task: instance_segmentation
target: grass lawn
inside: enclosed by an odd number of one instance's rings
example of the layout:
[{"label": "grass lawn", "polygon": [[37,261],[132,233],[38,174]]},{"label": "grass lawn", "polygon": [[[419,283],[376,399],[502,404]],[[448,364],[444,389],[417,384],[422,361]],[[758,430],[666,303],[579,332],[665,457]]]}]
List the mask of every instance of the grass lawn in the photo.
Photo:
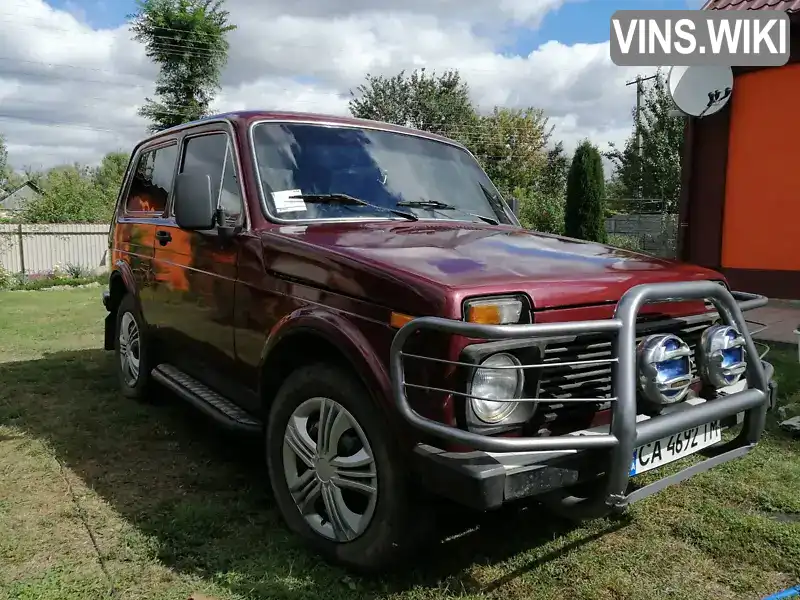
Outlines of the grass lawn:
[{"label": "grass lawn", "polygon": [[[755,453],[638,503],[625,519],[593,521],[579,527],[568,525],[532,507],[481,515],[452,511],[448,531],[474,529],[421,552],[413,572],[374,581],[356,579],[315,559],[283,526],[273,504],[256,443],[228,439],[176,399],[165,394],[165,403],[140,407],[117,394],[112,355],[101,350],[103,309],[98,288],[68,290],[0,292],[0,598],[48,600],[99,599],[185,599],[195,591],[219,598],[432,599],[452,598],[555,599],[756,599],[800,583],[800,442],[779,431],[772,416],[766,437]],[[783,403],[800,401],[800,374],[795,350],[773,350]]]}]

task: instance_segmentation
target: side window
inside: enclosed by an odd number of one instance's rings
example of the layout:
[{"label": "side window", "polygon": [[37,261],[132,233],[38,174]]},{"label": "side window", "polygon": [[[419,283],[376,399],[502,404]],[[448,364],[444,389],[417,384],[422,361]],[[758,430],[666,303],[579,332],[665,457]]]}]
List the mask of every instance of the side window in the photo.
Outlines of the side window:
[{"label": "side window", "polygon": [[172,190],[174,169],[177,158],[177,144],[146,151],[140,155],[127,197],[126,210],[132,212],[151,212],[162,213],[165,209],[168,198]]},{"label": "side window", "polygon": [[233,150],[228,135],[222,133],[205,135],[190,138],[186,141],[181,171],[190,168],[198,168],[211,175],[212,195],[217,201],[217,206],[223,209],[227,224],[233,226],[242,222],[243,205],[235,170]]}]

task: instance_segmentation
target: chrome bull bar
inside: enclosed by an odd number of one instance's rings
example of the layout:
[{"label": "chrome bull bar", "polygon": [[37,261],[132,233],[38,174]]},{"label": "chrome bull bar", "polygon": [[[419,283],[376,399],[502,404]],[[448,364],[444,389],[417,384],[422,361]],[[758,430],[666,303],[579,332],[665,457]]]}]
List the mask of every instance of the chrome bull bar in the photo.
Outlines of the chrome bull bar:
[{"label": "chrome bull bar", "polygon": [[[712,280],[638,285],[627,291],[619,301],[611,319],[554,323],[507,325],[485,325],[434,317],[420,317],[409,322],[396,333],[389,353],[393,396],[401,415],[414,427],[430,436],[477,450],[496,453],[511,452],[608,449],[610,453],[605,489],[595,498],[564,497],[563,505],[588,507],[623,506],[662,488],[746,453],[756,445],[763,431],[770,393],[768,379],[742,312],[765,305],[768,300],[763,296],[741,292],[731,292]],[[611,421],[609,433],[593,435],[557,435],[545,437],[499,437],[480,434],[432,420],[417,413],[410,405],[406,393],[406,388],[423,388],[469,398],[469,394],[406,383],[403,357],[427,358],[403,353],[407,341],[414,333],[423,329],[486,340],[535,340],[562,336],[607,333],[612,335],[612,357],[603,361],[611,364],[611,390],[610,397]],[[636,358],[637,316],[645,303],[696,300],[711,300],[722,322],[737,327],[744,337],[747,360],[747,389],[687,409],[651,418],[637,424],[637,369]],[[627,495],[632,457],[637,447],[702,424],[743,413],[745,414],[741,433],[717,455],[663,480]],[[546,368],[555,364],[535,364],[500,368]],[[446,364],[476,366],[470,363],[428,358]],[[575,402],[598,402],[598,398],[569,400]],[[505,401],[537,401],[541,400],[513,398]]]}]

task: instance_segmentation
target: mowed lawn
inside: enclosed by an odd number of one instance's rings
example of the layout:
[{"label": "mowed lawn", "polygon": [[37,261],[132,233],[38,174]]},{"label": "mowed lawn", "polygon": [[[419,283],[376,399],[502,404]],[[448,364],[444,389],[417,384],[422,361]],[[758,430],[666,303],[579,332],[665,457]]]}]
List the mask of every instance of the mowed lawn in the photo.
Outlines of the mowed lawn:
[{"label": "mowed lawn", "polygon": [[[484,515],[446,509],[448,524],[439,524],[441,541],[418,554],[410,571],[376,580],[361,580],[319,561],[285,530],[273,504],[256,442],[227,438],[168,393],[157,406],[140,406],[117,394],[112,355],[101,350],[103,310],[98,289],[0,293],[0,598],[49,600],[94,599],[185,599],[197,591],[217,598],[434,599],[452,598],[553,599],[756,599],[800,583],[800,442],[779,431],[772,416],[765,440],[751,456],[695,478],[636,505],[626,517],[571,526],[532,506]],[[795,349],[773,350],[784,403],[800,401],[800,376]]]}]

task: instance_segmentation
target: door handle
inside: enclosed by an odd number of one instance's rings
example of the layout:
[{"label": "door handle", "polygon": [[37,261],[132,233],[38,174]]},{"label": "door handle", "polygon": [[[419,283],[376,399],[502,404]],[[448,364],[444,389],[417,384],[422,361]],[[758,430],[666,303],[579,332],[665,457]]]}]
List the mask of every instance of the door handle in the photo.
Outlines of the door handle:
[{"label": "door handle", "polygon": [[164,230],[156,230],[156,238],[162,246],[166,245],[168,243],[172,240],[171,232]]}]

